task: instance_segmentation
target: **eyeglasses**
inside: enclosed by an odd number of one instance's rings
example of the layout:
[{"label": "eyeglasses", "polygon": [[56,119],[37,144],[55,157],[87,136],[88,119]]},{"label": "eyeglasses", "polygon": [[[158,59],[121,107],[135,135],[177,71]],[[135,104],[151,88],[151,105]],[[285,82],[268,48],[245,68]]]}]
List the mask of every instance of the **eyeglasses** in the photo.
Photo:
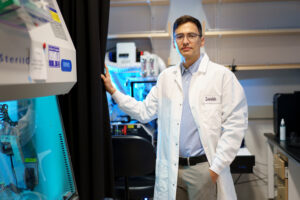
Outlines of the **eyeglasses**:
[{"label": "eyeglasses", "polygon": [[[201,34],[191,33],[187,33],[186,38],[187,36],[187,39],[191,42],[195,42],[198,36],[202,37],[201,36]],[[185,35],[181,33],[176,35],[175,34],[175,38],[177,42],[182,42],[185,36]]]}]

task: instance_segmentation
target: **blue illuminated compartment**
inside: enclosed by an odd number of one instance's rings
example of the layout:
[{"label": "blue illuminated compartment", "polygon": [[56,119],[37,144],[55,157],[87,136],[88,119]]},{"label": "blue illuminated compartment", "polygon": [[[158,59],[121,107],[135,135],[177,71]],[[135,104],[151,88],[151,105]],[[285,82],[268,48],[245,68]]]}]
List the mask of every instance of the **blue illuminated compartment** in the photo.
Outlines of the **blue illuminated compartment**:
[{"label": "blue illuminated compartment", "polygon": [[76,193],[76,190],[71,167],[59,109],[56,96],[50,96],[48,97],[42,97],[31,99],[25,99],[14,101],[4,102],[0,102],[0,199],[11,200],[37,200],[55,200],[66,199]]},{"label": "blue illuminated compartment", "polygon": [[[125,94],[131,95],[130,94],[130,86],[129,82],[127,82],[129,78],[136,77],[140,77],[141,72],[141,68],[139,67],[123,68],[119,68],[111,66],[108,65],[110,76],[111,74],[111,79],[115,87],[120,91]],[[130,121],[130,117],[120,109],[114,100],[112,99],[110,95],[107,95],[109,109],[110,117],[111,122],[126,122]]]},{"label": "blue illuminated compartment", "polygon": [[[151,89],[156,83],[156,77],[142,77],[141,74],[142,74],[141,67],[118,68],[108,65],[110,75],[113,83],[116,88],[120,91],[125,94],[130,95],[136,99],[136,100],[143,101]],[[132,119],[128,115],[121,110],[111,96],[107,95],[108,102],[110,114],[110,118],[111,122],[128,122]]]}]

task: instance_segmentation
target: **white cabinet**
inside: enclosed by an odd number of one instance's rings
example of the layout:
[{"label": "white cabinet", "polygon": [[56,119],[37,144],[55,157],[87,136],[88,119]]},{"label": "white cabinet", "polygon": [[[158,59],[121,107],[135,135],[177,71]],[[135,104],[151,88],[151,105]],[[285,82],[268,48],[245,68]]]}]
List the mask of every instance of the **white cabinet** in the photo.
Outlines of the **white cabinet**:
[{"label": "white cabinet", "polygon": [[273,134],[264,134],[268,139],[268,199],[287,200],[296,200],[300,199],[300,175],[299,148],[298,150],[294,148],[289,148],[285,142],[281,142],[277,141],[277,140]]}]

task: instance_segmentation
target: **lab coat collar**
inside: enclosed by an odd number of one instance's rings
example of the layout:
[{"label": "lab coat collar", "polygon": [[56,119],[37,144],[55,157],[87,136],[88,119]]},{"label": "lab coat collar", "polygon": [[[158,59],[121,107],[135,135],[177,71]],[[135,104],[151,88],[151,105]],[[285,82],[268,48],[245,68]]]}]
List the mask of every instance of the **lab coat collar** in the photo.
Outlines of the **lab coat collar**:
[{"label": "lab coat collar", "polygon": [[209,58],[207,54],[206,53],[202,53],[204,54],[202,59],[201,60],[197,73],[205,73],[207,70],[208,65],[209,61]]},{"label": "lab coat collar", "polygon": [[176,82],[178,86],[181,90],[182,92],[182,78],[180,64],[178,64],[175,68],[174,66],[174,71],[173,71],[175,82]]},{"label": "lab coat collar", "polygon": [[[182,90],[182,75],[181,70],[181,66],[180,62],[175,68],[174,66],[174,70],[173,73],[175,77],[174,76],[175,80],[175,81],[181,90]],[[202,58],[197,72],[195,73],[197,74],[201,73],[205,73],[206,72],[209,61],[209,58],[206,53],[204,53],[203,58]]]},{"label": "lab coat collar", "polygon": [[[195,73],[205,73],[207,70],[208,65],[209,61],[209,58],[207,54],[206,53],[202,53],[204,54],[200,56],[202,57],[200,64],[198,68],[198,71]],[[176,76],[178,80],[178,77],[182,74],[181,67],[181,63],[179,63],[175,68],[173,72]]]},{"label": "lab coat collar", "polygon": [[[195,60],[197,61],[191,65],[191,66],[186,70],[192,74],[198,71],[199,66],[200,66],[201,61],[204,56],[203,52],[198,59],[199,60]],[[181,73],[183,76],[185,69],[186,71],[185,66],[184,68],[182,61],[180,65],[181,71]]]}]

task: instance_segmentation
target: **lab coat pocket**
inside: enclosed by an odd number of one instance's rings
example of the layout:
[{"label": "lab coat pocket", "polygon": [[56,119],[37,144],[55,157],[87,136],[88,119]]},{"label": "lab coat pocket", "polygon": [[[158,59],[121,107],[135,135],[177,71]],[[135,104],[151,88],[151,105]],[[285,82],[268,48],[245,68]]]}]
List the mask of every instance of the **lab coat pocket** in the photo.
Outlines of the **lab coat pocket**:
[{"label": "lab coat pocket", "polygon": [[217,130],[220,131],[221,127],[221,120],[222,120],[221,116],[222,110],[221,97],[217,95],[205,95],[202,97],[201,108],[201,112],[203,116],[206,125],[208,130],[215,130],[211,132],[213,132]]}]

